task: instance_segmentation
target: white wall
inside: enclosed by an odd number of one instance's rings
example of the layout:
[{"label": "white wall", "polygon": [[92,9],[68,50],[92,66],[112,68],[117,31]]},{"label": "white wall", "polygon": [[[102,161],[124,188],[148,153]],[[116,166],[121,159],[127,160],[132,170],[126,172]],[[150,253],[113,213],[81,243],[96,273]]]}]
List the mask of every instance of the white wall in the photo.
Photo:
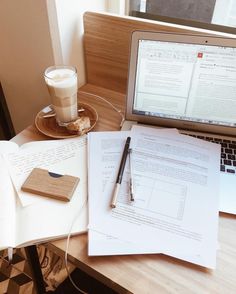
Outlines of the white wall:
[{"label": "white wall", "polygon": [[77,67],[79,80],[79,85],[85,84],[85,70],[83,54],[84,54],[83,49],[82,34],[83,36],[83,13],[86,11],[106,11],[107,7],[107,0],[101,0],[100,1],[94,0],[84,1],[72,0],[55,0],[59,31],[60,41],[60,45],[57,47],[61,47],[62,57],[62,62],[65,64],[69,64],[73,65]]},{"label": "white wall", "polygon": [[45,68],[54,62],[48,21],[46,5],[45,1],[20,0],[22,1],[8,0],[6,1],[0,1],[0,34],[1,38],[0,55],[0,78],[3,88],[15,130],[18,132],[34,121],[34,116],[40,109],[44,105],[48,103],[48,94],[42,76]]},{"label": "white wall", "polygon": [[129,8],[129,0],[107,0],[107,10],[108,12],[117,14],[122,15],[128,14]]},{"label": "white wall", "polygon": [[79,85],[85,83],[85,73],[83,56],[82,35],[83,34],[82,17],[84,11],[106,11],[107,7],[107,0],[42,0],[38,1],[32,0],[6,0],[0,2],[0,34],[1,38],[0,61],[0,78],[16,133],[18,133],[26,127],[34,122],[35,115],[46,105],[50,103],[50,99],[43,78],[43,73],[46,67],[57,63],[72,64],[77,67],[79,76]]}]

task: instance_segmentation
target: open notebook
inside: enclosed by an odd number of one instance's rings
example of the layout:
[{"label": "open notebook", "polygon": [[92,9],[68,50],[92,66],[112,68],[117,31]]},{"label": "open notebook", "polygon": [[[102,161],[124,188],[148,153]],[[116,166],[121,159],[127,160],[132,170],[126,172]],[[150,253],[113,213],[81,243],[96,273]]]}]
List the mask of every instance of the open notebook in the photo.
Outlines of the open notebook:
[{"label": "open notebook", "polygon": [[166,127],[174,127],[185,133],[219,143],[222,147],[221,173],[220,198],[220,211],[236,214],[236,39],[219,37],[139,31],[135,31],[132,35],[126,111],[126,120],[122,129],[127,129],[135,122]]}]

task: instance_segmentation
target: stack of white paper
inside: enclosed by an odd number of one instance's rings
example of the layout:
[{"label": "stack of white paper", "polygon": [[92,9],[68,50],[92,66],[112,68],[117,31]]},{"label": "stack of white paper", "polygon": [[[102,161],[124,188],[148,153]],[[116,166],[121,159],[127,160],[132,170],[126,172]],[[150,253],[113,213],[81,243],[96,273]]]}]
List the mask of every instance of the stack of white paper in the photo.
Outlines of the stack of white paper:
[{"label": "stack of white paper", "polygon": [[[214,268],[216,262],[218,215],[220,146],[201,140],[180,134],[175,130],[158,129],[135,126],[130,132],[112,132],[90,133],[88,146],[89,158],[89,255],[137,254],[150,253],[162,253],[210,268]],[[111,209],[110,204],[124,144],[127,136],[131,136],[132,160],[132,176],[134,184],[134,191],[135,201],[131,203],[129,186],[130,174],[128,161],[126,166],[116,209]]]}]

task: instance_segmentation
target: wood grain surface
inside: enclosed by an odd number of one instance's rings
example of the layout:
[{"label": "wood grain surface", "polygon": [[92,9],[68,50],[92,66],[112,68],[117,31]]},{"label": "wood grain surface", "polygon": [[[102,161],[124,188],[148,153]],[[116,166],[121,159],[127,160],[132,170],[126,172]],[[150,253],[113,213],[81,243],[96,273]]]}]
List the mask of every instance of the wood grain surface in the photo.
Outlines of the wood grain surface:
[{"label": "wood grain surface", "polygon": [[[88,243],[87,234],[72,237],[69,246],[68,259],[78,267],[115,290],[119,293],[184,293],[235,293],[236,287],[236,216],[222,213],[220,213],[219,222],[219,248],[217,256],[217,265],[215,270],[211,270],[160,254],[95,257],[89,257],[87,253],[87,245]],[[80,89],[83,93],[79,92],[79,99],[84,102],[90,104],[97,110],[99,118],[94,130],[119,130],[120,119],[120,115],[109,106],[106,102],[90,94],[98,95],[107,99],[120,109],[124,111],[125,99],[125,95],[113,91],[87,84]],[[20,143],[31,141],[36,139],[41,140],[47,138],[40,135],[34,126],[30,126],[15,137],[13,141]],[[63,258],[64,258],[66,245],[66,239],[55,241],[45,245]]]}]

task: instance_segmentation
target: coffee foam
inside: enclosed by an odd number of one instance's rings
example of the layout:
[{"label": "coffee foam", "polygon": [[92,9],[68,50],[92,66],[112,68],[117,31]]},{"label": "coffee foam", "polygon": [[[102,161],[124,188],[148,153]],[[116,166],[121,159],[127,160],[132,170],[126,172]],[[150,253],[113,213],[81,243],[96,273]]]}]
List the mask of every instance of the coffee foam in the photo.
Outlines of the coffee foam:
[{"label": "coffee foam", "polygon": [[46,76],[46,81],[48,85],[56,87],[70,87],[77,83],[77,77],[74,71],[69,69],[57,69],[50,71]]},{"label": "coffee foam", "polygon": [[76,93],[77,91],[77,75],[72,70],[68,69],[55,69],[47,74],[46,79],[45,77],[47,85],[51,88],[49,92],[54,92],[52,96],[57,96],[58,98],[62,97],[69,97]]}]

